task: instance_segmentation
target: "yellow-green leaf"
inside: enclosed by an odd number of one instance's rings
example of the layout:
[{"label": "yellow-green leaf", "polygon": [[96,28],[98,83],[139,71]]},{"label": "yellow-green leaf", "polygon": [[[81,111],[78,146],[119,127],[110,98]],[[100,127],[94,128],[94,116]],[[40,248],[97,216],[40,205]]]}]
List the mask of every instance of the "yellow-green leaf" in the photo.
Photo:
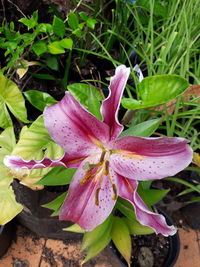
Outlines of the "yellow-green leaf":
[{"label": "yellow-green leaf", "polygon": [[10,111],[15,117],[24,122],[26,123],[30,122],[27,119],[27,114],[25,105],[25,101],[22,94],[15,83],[8,79],[2,74],[0,74],[0,127],[5,128],[6,128],[12,125],[12,122],[9,115],[8,110],[9,109]]},{"label": "yellow-green leaf", "polygon": [[112,239],[116,247],[125,259],[129,266],[130,266],[131,250],[131,240],[128,226],[126,224],[123,219],[118,217],[114,217],[112,229],[111,233]]}]

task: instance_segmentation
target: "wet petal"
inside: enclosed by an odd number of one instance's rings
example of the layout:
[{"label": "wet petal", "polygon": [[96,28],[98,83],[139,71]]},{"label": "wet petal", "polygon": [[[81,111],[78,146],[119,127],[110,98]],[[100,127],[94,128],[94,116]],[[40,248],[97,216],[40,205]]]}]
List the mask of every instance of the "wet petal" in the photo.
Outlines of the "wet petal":
[{"label": "wet petal", "polygon": [[78,157],[85,157],[91,154],[99,151],[99,147],[103,144],[107,142],[109,138],[109,127],[104,123],[100,121],[86,110],[71,94],[67,92],[63,99],[56,104],[51,106],[47,107],[44,112],[44,117],[45,125],[54,141],[61,146],[64,150],[72,155],[79,153]]},{"label": "wet petal", "polygon": [[[84,166],[90,164],[94,164],[98,163],[101,155],[99,154],[94,157],[90,157],[86,159],[79,167],[70,185],[67,197],[61,209],[61,213],[59,217],[62,220],[69,220],[79,224],[82,229],[86,231],[91,231],[100,224],[108,217],[112,210],[115,204],[116,200],[113,200],[113,193],[112,186],[108,178],[108,176],[104,176],[103,172],[100,172],[93,177],[93,179],[85,179],[84,184],[83,181],[84,177],[86,177],[86,171]],[[102,180],[103,175],[104,179]]]},{"label": "wet petal", "polygon": [[151,138],[129,137],[124,137],[110,143],[113,152],[110,158],[110,164],[114,171],[115,171],[121,175],[131,179],[138,180],[160,179],[165,177],[174,175],[188,166],[191,162],[193,153],[191,148],[187,144],[188,140],[181,138]]},{"label": "wet petal", "polygon": [[150,211],[137,192],[136,193],[137,187],[137,183],[136,181],[127,179],[120,176],[118,176],[118,191],[119,196],[127,200],[133,205],[135,212],[137,220],[143,225],[146,226],[153,228],[158,235],[160,233],[165,236],[174,235],[177,231],[175,227],[167,225],[166,221],[163,215],[157,214]]},{"label": "wet petal", "polygon": [[122,66],[117,67],[115,73],[115,74],[110,80],[109,92],[109,96],[104,100],[102,104],[101,111],[103,117],[103,121],[108,125],[110,126],[111,139],[115,139],[121,132],[123,130],[123,126],[119,123],[117,116],[120,103],[122,95],[128,79],[130,72],[130,68],[126,68],[126,66],[124,65],[120,65]]}]

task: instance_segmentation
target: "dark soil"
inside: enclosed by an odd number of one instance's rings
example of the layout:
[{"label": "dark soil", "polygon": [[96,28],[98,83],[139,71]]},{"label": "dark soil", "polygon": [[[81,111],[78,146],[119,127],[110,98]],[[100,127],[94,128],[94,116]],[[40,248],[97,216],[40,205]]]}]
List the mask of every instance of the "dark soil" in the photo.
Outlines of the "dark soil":
[{"label": "dark soil", "polygon": [[[131,266],[138,267],[162,267],[168,255],[169,247],[169,239],[161,235],[150,234],[152,235],[132,236],[131,235],[132,247]],[[121,255],[115,250],[116,253],[121,260],[124,264],[124,266],[128,266],[127,265],[125,261]]]}]

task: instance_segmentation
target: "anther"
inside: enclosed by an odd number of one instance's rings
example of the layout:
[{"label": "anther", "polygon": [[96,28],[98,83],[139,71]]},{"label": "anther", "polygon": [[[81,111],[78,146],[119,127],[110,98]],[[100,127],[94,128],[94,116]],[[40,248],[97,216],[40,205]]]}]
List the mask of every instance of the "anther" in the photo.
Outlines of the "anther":
[{"label": "anther", "polygon": [[112,200],[116,200],[117,198],[117,189],[115,184],[112,184],[113,192],[114,193],[113,196]]},{"label": "anther", "polygon": [[99,193],[101,188],[98,188],[95,193],[95,203],[98,207],[99,205]]},{"label": "anther", "polygon": [[101,155],[100,160],[101,164],[103,162],[106,152],[105,150],[104,150]]},{"label": "anther", "polygon": [[105,162],[105,167],[104,174],[107,175],[108,175],[109,171],[109,161],[107,159]]}]

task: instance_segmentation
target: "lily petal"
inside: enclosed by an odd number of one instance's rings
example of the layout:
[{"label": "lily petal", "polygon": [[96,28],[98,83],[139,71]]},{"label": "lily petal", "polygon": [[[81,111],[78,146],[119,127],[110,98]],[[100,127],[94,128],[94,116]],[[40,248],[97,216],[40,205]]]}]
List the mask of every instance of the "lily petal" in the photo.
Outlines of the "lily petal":
[{"label": "lily petal", "polygon": [[10,155],[12,156],[8,155],[4,157],[4,162],[3,160],[5,166],[17,169],[29,169],[29,170],[41,168],[45,168],[59,166],[63,166],[67,167],[66,163],[66,159],[64,155],[62,158],[56,159],[53,160],[48,158],[44,158],[41,160],[26,160],[18,156]]},{"label": "lily petal", "polygon": [[106,124],[99,120],[90,113],[68,92],[67,92],[63,99],[57,103],[51,106],[46,107],[44,113],[44,118],[45,126],[49,132],[54,141],[62,147],[65,151],[70,153],[73,157],[73,154],[79,154],[78,158],[90,155],[99,151],[101,146],[109,140],[109,128]]},{"label": "lily petal", "polygon": [[188,145],[186,139],[182,138],[152,138],[130,137],[124,137],[110,143],[113,152],[110,157],[110,165],[114,171],[123,176],[131,179],[138,180],[143,180],[160,179],[168,176],[172,176],[182,170],[186,167],[191,163],[193,154],[192,150]]},{"label": "lily petal", "polygon": [[122,66],[117,67],[115,73],[115,75],[110,79],[109,94],[107,98],[103,101],[101,109],[103,120],[106,124],[110,126],[110,132],[111,138],[112,140],[119,136],[123,129],[123,127],[119,122],[117,116],[120,103],[122,95],[128,79],[130,72],[130,68],[128,68],[124,65],[120,65]]},{"label": "lily petal", "polygon": [[62,206],[61,211],[59,218],[61,220],[69,220],[79,224],[82,229],[86,231],[91,231],[100,224],[108,217],[112,210],[115,204],[116,199],[113,200],[113,195],[112,186],[107,176],[105,176],[104,172],[100,172],[95,175],[92,180],[90,177],[83,182],[84,178],[87,174],[87,170],[85,170],[85,166],[89,164],[98,164],[101,154],[95,156],[89,157],[82,162],[74,176],[69,188],[67,196]]},{"label": "lily petal", "polygon": [[158,235],[160,233],[165,236],[174,235],[177,231],[175,227],[167,225],[166,221],[163,215],[157,214],[150,211],[139,195],[136,191],[137,189],[137,185],[138,185],[136,181],[127,179],[122,177],[123,176],[118,176],[118,184],[119,196],[129,201],[134,207],[135,212],[137,220],[143,225],[146,226],[153,228]]}]

